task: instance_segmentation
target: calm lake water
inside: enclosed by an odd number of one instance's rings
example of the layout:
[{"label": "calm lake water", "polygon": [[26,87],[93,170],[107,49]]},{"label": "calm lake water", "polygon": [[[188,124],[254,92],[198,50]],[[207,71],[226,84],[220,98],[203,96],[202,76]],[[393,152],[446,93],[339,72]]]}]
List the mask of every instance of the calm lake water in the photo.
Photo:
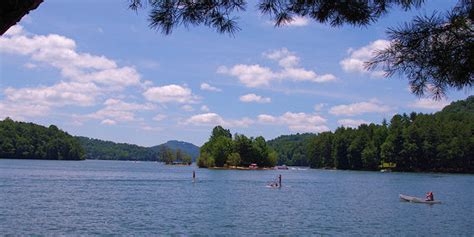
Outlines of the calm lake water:
[{"label": "calm lake water", "polygon": [[[437,235],[441,236],[462,235],[474,235],[474,175],[361,172],[349,171],[306,170],[270,171],[230,171],[199,169],[192,167],[167,166],[153,162],[85,161],[0,160],[0,235],[27,235],[31,234],[50,235],[70,234],[79,235],[111,234],[138,235],[166,234],[189,235],[302,235]],[[426,191],[434,191],[435,198],[444,202],[438,205],[414,204],[399,201],[398,193],[423,196]],[[266,184],[279,174],[283,175],[283,187],[279,189],[267,188]],[[197,182],[191,183],[192,170],[196,170]]]}]

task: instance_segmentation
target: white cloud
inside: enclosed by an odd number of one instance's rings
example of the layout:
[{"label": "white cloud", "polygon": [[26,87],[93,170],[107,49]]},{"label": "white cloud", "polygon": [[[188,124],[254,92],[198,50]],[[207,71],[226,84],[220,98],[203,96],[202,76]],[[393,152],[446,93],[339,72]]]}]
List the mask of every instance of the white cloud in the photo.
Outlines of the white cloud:
[{"label": "white cloud", "polygon": [[327,104],[325,103],[319,103],[314,106],[314,110],[318,112],[322,110],[326,105],[327,107]]},{"label": "white cloud", "polygon": [[254,123],[254,121],[250,119],[245,117],[241,119],[237,120],[226,120],[219,115],[215,113],[203,113],[205,114],[201,114],[195,115],[187,119],[183,124],[187,125],[204,126],[213,126],[220,125],[228,127],[247,127],[252,124]]},{"label": "white cloud", "polygon": [[253,94],[248,94],[240,96],[240,101],[248,103],[250,102],[265,103],[269,103],[271,102],[271,98],[267,97],[263,97],[252,93]]},{"label": "white cloud", "polygon": [[163,114],[157,114],[157,115],[153,117],[153,120],[157,121],[161,121],[165,119],[166,117],[167,119],[167,116]]},{"label": "white cloud", "polygon": [[278,118],[275,117],[271,115],[263,114],[261,114],[257,116],[257,120],[262,123],[273,123],[277,122]]},{"label": "white cloud", "polygon": [[24,34],[24,31],[23,26],[19,25],[15,25],[11,27],[4,33],[4,36],[12,36],[22,34]]},{"label": "white cloud", "polygon": [[113,121],[117,123],[118,122],[127,122],[138,121],[143,120],[136,117],[135,111],[143,111],[156,109],[154,105],[148,103],[146,104],[130,103],[126,102],[116,99],[109,99],[104,102],[105,107],[99,110],[94,113],[81,116],[76,116],[78,120],[85,120],[94,119],[103,121],[108,119]]},{"label": "white cloud", "polygon": [[316,72],[299,67],[300,59],[295,53],[285,48],[281,49],[263,53],[263,57],[272,61],[276,61],[281,68],[281,71],[273,71],[272,69],[257,64],[251,65],[239,64],[229,68],[222,66],[218,68],[217,73],[233,76],[238,78],[241,83],[248,87],[260,87],[269,86],[272,81],[279,80],[306,81],[314,82],[318,83],[331,81],[337,78],[331,74],[318,75]]},{"label": "white cloud", "polygon": [[21,88],[6,88],[3,92],[6,98],[0,103],[9,106],[3,106],[2,111],[16,116],[16,111],[9,109],[15,107],[22,108],[37,109],[42,111],[25,111],[22,116],[27,117],[44,116],[48,115],[45,111],[51,112],[52,107],[71,106],[89,106],[96,105],[100,96],[116,91],[120,91],[129,86],[141,85],[140,74],[132,67],[119,67],[115,61],[104,56],[93,55],[88,53],[77,52],[75,40],[57,34],[39,35],[28,33],[22,27],[17,25],[11,28],[4,36],[0,37],[0,55],[9,54],[28,56],[31,61],[25,64],[25,68],[34,68],[38,66],[50,66],[59,70],[63,79],[55,84],[47,86],[43,85],[35,87]]},{"label": "white cloud", "polygon": [[200,89],[202,90],[211,91],[217,92],[221,92],[222,90],[216,87],[214,87],[210,85],[207,83],[203,83],[200,85]]},{"label": "white cloud", "polygon": [[167,103],[171,102],[180,103],[197,103],[200,99],[195,95],[193,95],[191,90],[185,86],[176,85],[174,84],[158,87],[153,87],[149,88],[143,93],[144,97],[150,101],[162,103]]},{"label": "white cloud", "polygon": [[143,124],[139,127],[141,130],[153,132],[162,131],[163,129],[164,128],[151,126],[144,124]]},{"label": "white cloud", "polygon": [[364,120],[345,119],[340,119],[342,120],[338,120],[338,124],[339,124],[346,127],[351,127],[355,128],[362,124],[368,124],[370,123]]},{"label": "white cloud", "polygon": [[43,86],[32,88],[26,88],[16,89],[10,87],[4,90],[4,95],[6,96],[6,100],[10,103],[19,103],[37,105],[42,105],[51,107],[56,106],[72,105],[83,106],[89,106],[95,104],[96,97],[101,90],[93,83],[63,82],[59,82],[59,83],[49,87]]},{"label": "white cloud", "polygon": [[384,76],[384,72],[380,70],[371,71],[365,70],[364,63],[370,60],[374,56],[376,51],[385,49],[390,45],[390,41],[384,40],[377,40],[372,42],[368,45],[355,50],[349,48],[348,52],[349,56],[341,61],[340,60],[340,64],[343,70],[347,72],[353,72],[365,74],[369,74],[370,76],[375,78],[379,78]]},{"label": "white cloud", "polygon": [[205,112],[209,112],[210,110],[208,106],[206,105],[202,105],[200,109],[201,111]]},{"label": "white cloud", "polygon": [[413,108],[422,109],[433,110],[437,111],[442,109],[446,106],[450,104],[450,101],[445,100],[440,100],[438,101],[427,98],[421,98],[409,104],[409,107]]},{"label": "white cloud", "polygon": [[146,110],[152,110],[156,108],[156,106],[152,104],[148,103],[144,104],[133,103],[129,103],[122,101],[118,99],[107,99],[104,103],[108,109],[113,110],[131,111]]},{"label": "white cloud", "polygon": [[289,130],[293,132],[321,132],[330,130],[326,125],[327,120],[319,115],[313,114],[308,114],[300,112],[300,113],[287,112],[282,115],[277,117],[271,115],[263,114],[257,116],[258,121],[263,124],[268,124],[272,125],[277,124],[282,124],[288,126]]},{"label": "white cloud", "polygon": [[301,26],[305,26],[309,24],[309,19],[305,17],[297,16],[295,17],[293,17],[292,21],[291,21],[284,25],[289,26],[293,26],[297,27]]},{"label": "white cloud", "polygon": [[102,120],[101,123],[101,124],[108,125],[116,125],[117,122],[113,120],[109,119],[104,119],[106,120]]},{"label": "white cloud", "polygon": [[257,87],[268,86],[271,80],[273,80],[276,78],[274,74],[270,68],[259,66],[261,65],[248,65],[238,64],[229,69],[223,66],[219,67],[217,72],[223,74],[234,76],[238,78],[240,82],[248,87]]},{"label": "white cloud", "polygon": [[194,108],[190,105],[184,105],[180,107],[182,108],[181,109],[188,112],[194,111]]},{"label": "white cloud", "polygon": [[36,104],[22,103],[13,103],[6,101],[0,101],[0,119],[5,119],[3,118],[9,117],[15,120],[20,120],[25,121],[29,118],[41,117],[45,116],[50,115],[51,109],[49,106]]},{"label": "white cloud", "polygon": [[74,81],[83,82],[92,82],[101,84],[116,89],[121,89],[127,86],[138,85],[140,81],[140,76],[134,68],[130,67],[119,67],[115,61],[103,56],[92,55],[88,53],[80,53],[76,51],[76,42],[69,38],[56,34],[42,35],[28,34],[20,27],[16,27],[4,37],[0,38],[0,52],[21,55],[29,56],[31,60],[49,65],[59,69],[64,77]]},{"label": "white cloud", "polygon": [[26,63],[25,62],[24,67],[28,69],[33,69],[38,67],[36,64],[32,63]]},{"label": "white cloud", "polygon": [[385,113],[391,111],[392,108],[386,105],[384,105],[377,100],[376,99],[372,99],[372,100],[365,102],[356,103],[345,105],[341,105],[333,106],[329,111],[330,114],[336,115],[341,116],[339,115],[351,116],[358,115],[366,113]]}]

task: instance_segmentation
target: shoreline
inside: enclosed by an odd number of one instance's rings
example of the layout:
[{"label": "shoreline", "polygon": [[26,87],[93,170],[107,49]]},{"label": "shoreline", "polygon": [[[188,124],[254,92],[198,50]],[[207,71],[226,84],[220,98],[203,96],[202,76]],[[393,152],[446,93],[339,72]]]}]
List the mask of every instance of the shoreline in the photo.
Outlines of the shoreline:
[{"label": "shoreline", "polygon": [[273,167],[254,168],[245,167],[237,166],[232,166],[228,167],[209,167],[206,169],[221,170],[275,170],[275,168]]}]

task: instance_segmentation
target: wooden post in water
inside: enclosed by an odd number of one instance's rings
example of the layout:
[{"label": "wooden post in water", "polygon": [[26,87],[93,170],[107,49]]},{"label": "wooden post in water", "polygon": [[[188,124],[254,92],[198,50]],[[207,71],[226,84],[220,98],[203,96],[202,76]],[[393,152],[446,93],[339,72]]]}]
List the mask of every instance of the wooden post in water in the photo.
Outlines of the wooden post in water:
[{"label": "wooden post in water", "polygon": [[279,178],[279,186],[281,189],[282,185],[282,176],[280,173]]}]

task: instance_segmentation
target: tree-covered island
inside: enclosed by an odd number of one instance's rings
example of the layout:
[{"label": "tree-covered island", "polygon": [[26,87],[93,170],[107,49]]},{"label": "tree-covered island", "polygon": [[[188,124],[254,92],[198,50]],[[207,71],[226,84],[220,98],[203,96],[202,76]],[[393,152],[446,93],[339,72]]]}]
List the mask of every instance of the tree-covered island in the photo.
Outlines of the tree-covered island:
[{"label": "tree-covered island", "polygon": [[202,168],[214,168],[218,167],[235,168],[249,167],[249,165],[254,164],[261,168],[268,167],[266,168],[273,167],[277,164],[277,153],[267,145],[265,139],[261,136],[254,138],[249,138],[241,134],[235,134],[233,137],[230,131],[220,126],[216,126],[212,131],[212,133],[208,141],[200,148],[200,155],[197,161],[197,165]]}]

